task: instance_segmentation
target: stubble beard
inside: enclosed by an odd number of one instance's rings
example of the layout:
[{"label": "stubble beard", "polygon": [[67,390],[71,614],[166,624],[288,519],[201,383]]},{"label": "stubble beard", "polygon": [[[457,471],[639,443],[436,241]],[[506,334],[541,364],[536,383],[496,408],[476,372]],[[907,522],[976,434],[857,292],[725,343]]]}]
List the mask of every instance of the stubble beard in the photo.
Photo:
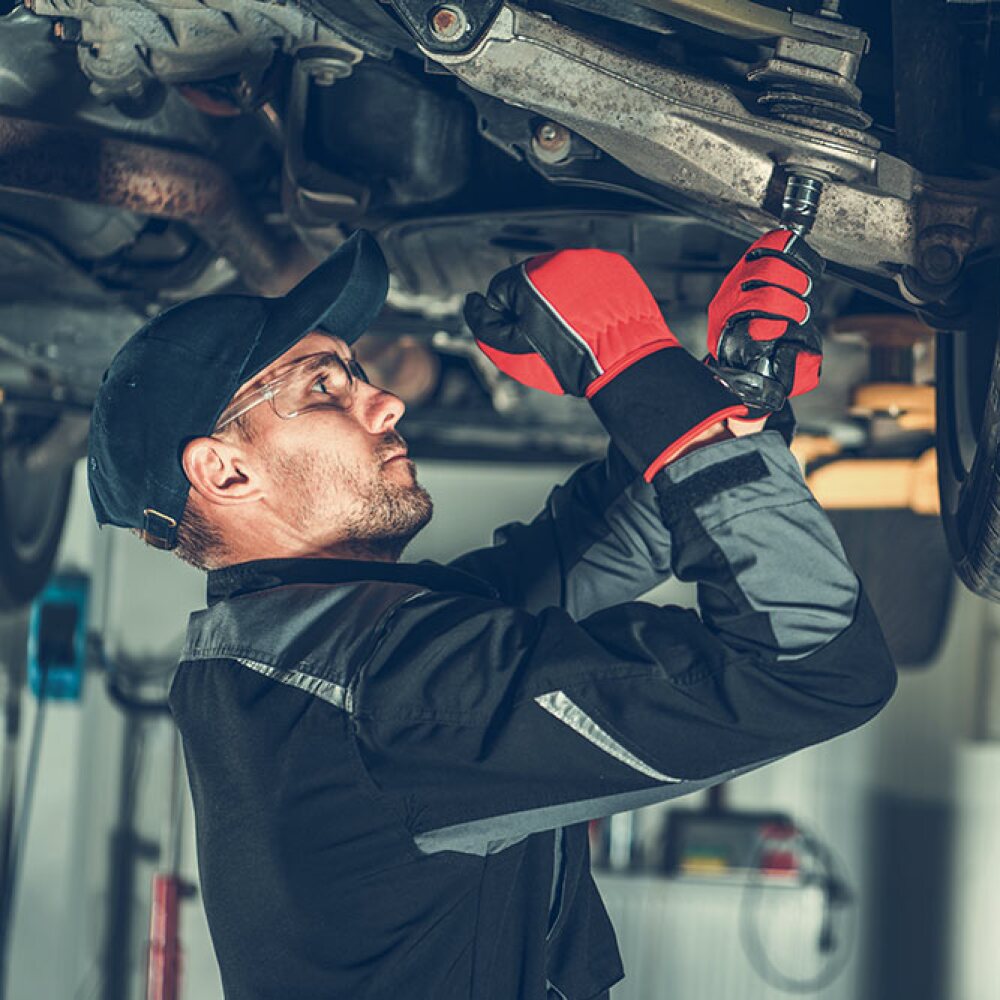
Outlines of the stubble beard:
[{"label": "stubble beard", "polygon": [[346,537],[342,547],[353,557],[397,561],[413,537],[431,520],[434,505],[427,490],[415,480],[409,484],[390,482],[381,475],[366,483],[355,480],[348,487],[358,500],[343,522]]},{"label": "stubble beard", "polygon": [[[374,461],[371,469],[351,467],[334,457],[308,454],[304,456],[273,455],[271,459],[277,472],[288,485],[289,515],[294,524],[303,527],[315,525],[319,536],[335,520],[337,552],[349,558],[397,561],[411,540],[432,519],[433,503],[428,491],[414,479],[408,484],[388,478],[380,458]],[[346,512],[341,502],[336,513],[330,511],[330,489],[346,500]]]}]

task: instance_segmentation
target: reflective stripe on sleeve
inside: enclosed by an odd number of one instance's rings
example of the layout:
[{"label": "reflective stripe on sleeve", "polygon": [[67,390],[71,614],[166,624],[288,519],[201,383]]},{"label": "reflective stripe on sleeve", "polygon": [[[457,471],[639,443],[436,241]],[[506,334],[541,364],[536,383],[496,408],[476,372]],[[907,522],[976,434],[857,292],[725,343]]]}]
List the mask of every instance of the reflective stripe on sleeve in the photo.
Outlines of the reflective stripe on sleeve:
[{"label": "reflective stripe on sleeve", "polygon": [[537,704],[601,750],[640,773],[656,780],[671,783],[677,783],[683,780],[660,772],[641,760],[620,744],[592,719],[560,689],[534,698]]},{"label": "reflective stripe on sleeve", "polygon": [[294,669],[284,669],[245,658],[235,657],[236,662],[274,681],[297,688],[326,702],[348,712],[352,710],[350,694],[344,686]]}]

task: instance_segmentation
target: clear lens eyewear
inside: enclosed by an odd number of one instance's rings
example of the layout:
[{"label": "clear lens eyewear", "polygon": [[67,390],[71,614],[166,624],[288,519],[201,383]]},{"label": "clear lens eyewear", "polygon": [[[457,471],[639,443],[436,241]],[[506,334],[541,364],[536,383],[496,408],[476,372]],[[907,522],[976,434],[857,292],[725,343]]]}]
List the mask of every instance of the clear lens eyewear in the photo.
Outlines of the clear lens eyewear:
[{"label": "clear lens eyewear", "polygon": [[291,419],[312,410],[323,409],[348,410],[352,406],[358,382],[368,384],[369,380],[361,365],[353,359],[345,359],[333,352],[308,357],[290,367],[286,373],[255,390],[231,409],[223,413],[214,429],[217,434],[262,402],[269,402],[278,418]]}]

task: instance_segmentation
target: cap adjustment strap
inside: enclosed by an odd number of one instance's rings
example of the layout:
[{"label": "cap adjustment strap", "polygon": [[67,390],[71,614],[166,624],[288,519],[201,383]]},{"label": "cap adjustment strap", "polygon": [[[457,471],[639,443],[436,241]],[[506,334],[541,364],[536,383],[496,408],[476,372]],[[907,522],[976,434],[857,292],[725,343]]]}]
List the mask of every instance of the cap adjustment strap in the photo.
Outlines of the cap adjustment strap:
[{"label": "cap adjustment strap", "polygon": [[172,549],[176,543],[176,530],[178,521],[151,508],[145,508],[143,512],[143,526],[141,530],[143,540],[154,547],[166,550]]}]

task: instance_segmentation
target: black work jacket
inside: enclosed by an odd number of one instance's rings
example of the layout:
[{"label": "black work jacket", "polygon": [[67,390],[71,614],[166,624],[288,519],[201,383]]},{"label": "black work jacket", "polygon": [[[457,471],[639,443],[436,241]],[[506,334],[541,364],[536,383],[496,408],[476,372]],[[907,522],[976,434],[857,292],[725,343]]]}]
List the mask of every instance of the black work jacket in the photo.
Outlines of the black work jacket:
[{"label": "black work jacket", "polygon": [[[699,789],[858,725],[874,715],[893,691],[895,672],[877,624],[826,517],[811,497],[780,435],[771,432],[707,446],[671,464],[650,488],[615,457],[583,468],[553,494],[536,521],[499,531],[495,545],[443,566],[335,560],[258,561],[210,573],[208,610],[194,613],[170,700],[183,740],[195,807],[202,894],[228,1000],[537,1000],[601,998],[622,973],[615,937],[590,874],[585,821]],[[671,573],[698,584],[699,613],[635,600]]]}]

